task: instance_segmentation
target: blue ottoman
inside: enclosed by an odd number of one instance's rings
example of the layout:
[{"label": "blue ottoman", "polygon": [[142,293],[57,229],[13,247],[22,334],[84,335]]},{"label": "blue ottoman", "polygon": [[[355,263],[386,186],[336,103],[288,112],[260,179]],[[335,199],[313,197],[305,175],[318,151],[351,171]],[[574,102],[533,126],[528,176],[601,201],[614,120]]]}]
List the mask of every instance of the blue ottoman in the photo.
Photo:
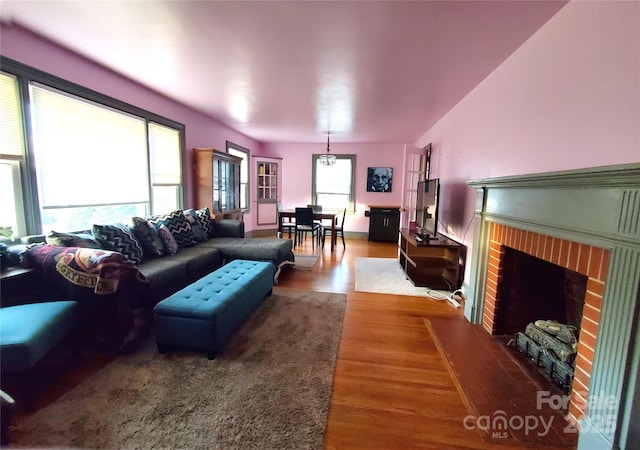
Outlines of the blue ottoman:
[{"label": "blue ottoman", "polygon": [[273,265],[269,262],[235,260],[159,302],[154,308],[155,333],[158,349],[162,354],[170,348],[184,348],[206,351],[209,359],[213,359],[218,351],[223,348],[232,333],[271,292],[273,287]]},{"label": "blue ottoman", "polygon": [[0,338],[1,366],[2,372],[18,372],[30,369],[55,346],[77,328],[79,303],[72,301],[48,302],[18,305],[0,308]]}]

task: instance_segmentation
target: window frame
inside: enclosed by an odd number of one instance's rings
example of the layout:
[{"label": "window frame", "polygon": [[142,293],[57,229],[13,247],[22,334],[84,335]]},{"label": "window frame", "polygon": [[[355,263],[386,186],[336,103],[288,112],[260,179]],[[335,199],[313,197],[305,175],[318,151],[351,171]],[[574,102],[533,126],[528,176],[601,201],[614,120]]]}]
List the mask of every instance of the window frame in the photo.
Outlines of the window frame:
[{"label": "window frame", "polygon": [[24,195],[25,181],[27,174],[25,162],[26,145],[27,137],[25,130],[25,124],[22,87],[19,81],[18,76],[0,67],[1,72],[14,79],[15,83],[15,92],[19,110],[17,112],[19,116],[17,122],[19,128],[18,133],[21,135],[19,145],[20,149],[20,153],[0,154],[0,163],[9,167],[11,172],[12,198],[14,209],[13,213],[15,218],[15,223],[10,224],[11,226],[15,225],[12,237],[0,237],[1,241],[10,241],[25,234],[27,229],[26,220],[27,216],[25,210]]},{"label": "window frame", "polygon": [[[356,169],[356,154],[335,154],[337,160],[351,160],[351,187],[349,195],[349,199],[347,209],[347,213],[354,214],[356,205],[356,194],[355,196],[356,189],[355,185]],[[318,204],[317,195],[318,195],[316,187],[317,178],[316,169],[318,160],[321,154],[312,154],[312,204]],[[327,209],[331,211],[342,211],[342,208],[336,210],[332,209]]]},{"label": "window frame", "polygon": [[154,196],[157,191],[153,188],[175,188],[177,202],[179,206],[184,206],[184,191],[183,187],[184,183],[184,174],[183,167],[185,167],[183,161],[184,149],[186,145],[185,141],[184,128],[180,130],[173,128],[173,130],[178,131],[179,147],[180,154],[178,159],[179,165],[180,180],[179,183],[160,183],[155,181],[153,176],[152,161],[154,150],[151,144],[151,127],[154,125],[170,128],[163,124],[150,120],[146,120],[148,160],[150,199],[150,214],[161,214],[162,212],[157,210],[154,201]]},{"label": "window frame", "polygon": [[180,170],[179,208],[183,208],[185,203],[184,193],[186,145],[185,130],[186,125],[91,89],[24,64],[7,57],[0,55],[0,65],[3,72],[15,76],[17,81],[19,90],[25,147],[21,166],[22,202],[24,206],[24,222],[26,235],[41,234],[42,230],[40,210],[40,202],[38,195],[32,124],[29,111],[29,106],[31,102],[29,88],[30,83],[38,83],[90,102],[119,111],[125,114],[136,116],[144,120],[146,131],[147,162],[149,199],[149,210],[153,210],[149,133],[149,124],[154,123],[174,129],[179,132]]},{"label": "window frame", "polygon": [[15,229],[13,229],[13,236],[9,238],[5,238],[0,236],[0,240],[11,240],[15,237],[24,235],[26,227],[24,212],[24,203],[22,174],[24,163],[22,158],[18,156],[8,155],[0,155],[0,164],[9,166],[11,173],[11,183],[13,186],[12,190],[15,218],[15,224],[10,224],[11,226],[15,225]]},{"label": "window frame", "polygon": [[[242,175],[243,165],[246,165],[247,182],[242,184],[242,178],[240,181],[240,185],[241,193],[243,192],[242,188],[244,184],[246,184],[246,187],[244,191],[245,205],[246,204],[245,208],[239,208],[244,213],[249,213],[251,209],[250,207],[251,201],[250,203],[251,175],[251,166],[250,168],[251,154],[250,149],[236,144],[230,141],[226,141],[226,153],[235,156],[228,150],[232,149],[246,154],[246,157],[241,157],[242,159],[240,170]],[[242,198],[240,203],[242,204]]]}]

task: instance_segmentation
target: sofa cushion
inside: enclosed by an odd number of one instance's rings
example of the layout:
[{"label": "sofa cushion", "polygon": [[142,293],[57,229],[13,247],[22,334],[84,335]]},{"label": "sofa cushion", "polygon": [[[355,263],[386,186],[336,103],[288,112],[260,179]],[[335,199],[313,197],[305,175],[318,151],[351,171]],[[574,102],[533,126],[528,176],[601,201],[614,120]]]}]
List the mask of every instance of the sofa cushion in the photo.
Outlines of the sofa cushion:
[{"label": "sofa cushion", "polygon": [[179,253],[172,258],[181,260],[185,263],[187,272],[189,275],[198,276],[208,273],[222,266],[223,259],[222,252],[214,248],[208,248],[199,245],[191,248],[181,249]]},{"label": "sofa cushion", "polygon": [[91,233],[65,233],[52,231],[47,234],[46,239],[47,244],[58,246],[69,247],[94,248],[101,248],[100,244]]},{"label": "sofa cushion", "polygon": [[235,259],[270,261],[277,266],[284,261],[293,261],[292,246],[292,241],[287,239],[255,238],[215,238],[199,245],[204,246],[210,246],[221,250],[227,261]]},{"label": "sofa cushion", "polygon": [[156,301],[160,300],[172,292],[184,286],[185,280],[189,280],[184,260],[177,259],[173,256],[168,256],[161,258],[156,258],[147,260],[137,268],[148,282],[151,288],[154,299]]},{"label": "sofa cushion", "polygon": [[238,238],[245,238],[244,222],[239,220],[231,219],[213,219],[214,233],[212,237],[219,238],[223,237]]},{"label": "sofa cushion", "polygon": [[165,225],[161,225],[157,228],[159,237],[161,240],[165,249],[167,255],[175,255],[178,251],[178,245],[175,239],[172,234],[169,230]]},{"label": "sofa cushion", "polygon": [[150,223],[157,228],[161,225],[165,225],[171,233],[176,241],[179,247],[189,247],[197,244],[190,225],[185,216],[184,212],[181,210],[175,210],[173,212],[161,215],[154,216],[148,219]]},{"label": "sofa cushion", "polygon": [[148,222],[145,218],[139,217],[133,217],[131,220],[131,227],[132,231],[140,243],[143,249],[143,254],[145,258],[163,257],[166,253],[164,246],[156,228]]},{"label": "sofa cushion", "polygon": [[198,242],[204,242],[208,240],[208,235],[203,229],[200,223],[200,221],[195,210],[193,209],[188,209],[184,211],[185,216],[191,227],[193,235]]},{"label": "sofa cushion", "polygon": [[94,236],[104,249],[121,253],[126,259],[138,264],[142,261],[143,251],[142,247],[128,226],[123,224],[118,223],[105,225],[97,224],[93,224],[92,231]]},{"label": "sofa cushion", "polygon": [[215,228],[214,221],[211,217],[210,211],[208,207],[205,207],[195,211],[200,223],[201,227],[206,234],[208,238],[214,237],[215,233]]}]

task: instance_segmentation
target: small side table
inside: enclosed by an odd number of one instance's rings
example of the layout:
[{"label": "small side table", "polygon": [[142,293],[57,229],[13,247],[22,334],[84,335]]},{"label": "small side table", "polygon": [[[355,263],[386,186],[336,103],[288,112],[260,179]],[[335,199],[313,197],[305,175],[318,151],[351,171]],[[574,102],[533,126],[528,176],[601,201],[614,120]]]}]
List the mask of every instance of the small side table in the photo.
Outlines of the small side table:
[{"label": "small side table", "polygon": [[1,296],[0,300],[1,306],[11,306],[17,304],[24,303],[37,295],[42,284],[37,282],[37,274],[36,269],[19,267],[8,267],[0,271],[0,288]]}]

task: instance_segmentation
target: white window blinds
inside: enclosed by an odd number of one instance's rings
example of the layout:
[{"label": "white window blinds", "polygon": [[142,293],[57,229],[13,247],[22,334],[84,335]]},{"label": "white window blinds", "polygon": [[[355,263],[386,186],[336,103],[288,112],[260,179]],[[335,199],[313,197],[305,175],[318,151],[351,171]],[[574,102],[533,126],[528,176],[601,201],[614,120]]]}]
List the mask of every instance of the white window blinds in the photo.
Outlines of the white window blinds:
[{"label": "white window blinds", "polygon": [[180,134],[178,130],[151,122],[149,122],[149,144],[151,167],[152,213],[159,214],[177,209],[180,204],[181,169],[180,140]]},{"label": "white window blinds", "polygon": [[149,123],[149,130],[150,151],[151,167],[151,178],[152,184],[180,184],[181,180],[180,131],[154,123]]},{"label": "white window blinds", "polygon": [[18,91],[18,85],[15,77],[4,73],[0,73],[0,97],[3,106],[0,109],[0,155],[22,156],[24,147],[22,127],[22,119],[20,105],[20,99]]},{"label": "white window blinds", "polygon": [[149,189],[145,121],[141,119],[61,92],[41,85],[31,84],[30,89],[34,148],[41,209],[76,206],[141,203],[149,201]]}]

